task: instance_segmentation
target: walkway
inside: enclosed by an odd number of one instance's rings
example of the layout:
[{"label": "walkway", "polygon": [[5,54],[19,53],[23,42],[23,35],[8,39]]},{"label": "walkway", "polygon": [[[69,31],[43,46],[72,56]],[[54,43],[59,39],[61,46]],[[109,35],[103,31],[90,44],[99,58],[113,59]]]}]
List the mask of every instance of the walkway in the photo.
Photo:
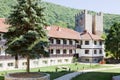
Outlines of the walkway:
[{"label": "walkway", "polygon": [[107,68],[95,69],[84,70],[76,72],[70,73],[55,79],[53,80],[70,80],[78,75],[80,75],[80,74],[89,72],[98,71],[111,69],[113,69],[117,68],[115,69],[120,68],[119,66],[115,66],[117,67]]}]

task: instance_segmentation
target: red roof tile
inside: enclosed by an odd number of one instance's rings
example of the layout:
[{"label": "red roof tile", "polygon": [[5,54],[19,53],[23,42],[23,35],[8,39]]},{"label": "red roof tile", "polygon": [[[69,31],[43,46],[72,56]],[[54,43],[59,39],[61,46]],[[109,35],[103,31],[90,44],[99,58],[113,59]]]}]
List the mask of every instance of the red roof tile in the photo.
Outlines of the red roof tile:
[{"label": "red roof tile", "polygon": [[66,28],[64,28],[56,26],[49,26],[45,28],[48,30],[48,35],[49,37],[60,38],[74,39],[75,39],[79,40],[80,38],[80,33],[70,29]]},{"label": "red roof tile", "polygon": [[90,34],[90,33],[86,31],[87,32],[84,32],[80,34],[80,38],[83,40],[92,40],[90,39],[95,40],[104,40],[101,38],[102,37],[94,34]]},{"label": "red roof tile", "polygon": [[[90,33],[86,31],[87,32],[80,33],[71,29],[59,27],[57,26],[47,26],[46,29],[48,31],[48,35],[49,37],[60,38],[73,39],[81,40],[79,39],[86,40],[92,40],[90,39],[97,40],[103,40],[100,36],[92,34],[90,34]],[[5,18],[0,18],[0,32],[7,32],[8,30],[9,25],[5,24],[4,21],[5,23]]]},{"label": "red roof tile", "polygon": [[5,18],[0,18],[0,32],[7,32],[9,30],[7,29],[9,25],[5,24]]}]

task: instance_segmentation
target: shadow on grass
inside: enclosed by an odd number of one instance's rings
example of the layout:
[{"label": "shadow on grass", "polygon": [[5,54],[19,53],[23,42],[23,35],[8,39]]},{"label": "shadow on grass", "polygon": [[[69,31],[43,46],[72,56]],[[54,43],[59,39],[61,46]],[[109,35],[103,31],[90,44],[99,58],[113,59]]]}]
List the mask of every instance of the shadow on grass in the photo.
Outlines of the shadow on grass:
[{"label": "shadow on grass", "polygon": [[71,80],[112,80],[112,77],[115,76],[120,75],[120,73],[116,73],[108,72],[90,72],[86,73],[79,75]]}]

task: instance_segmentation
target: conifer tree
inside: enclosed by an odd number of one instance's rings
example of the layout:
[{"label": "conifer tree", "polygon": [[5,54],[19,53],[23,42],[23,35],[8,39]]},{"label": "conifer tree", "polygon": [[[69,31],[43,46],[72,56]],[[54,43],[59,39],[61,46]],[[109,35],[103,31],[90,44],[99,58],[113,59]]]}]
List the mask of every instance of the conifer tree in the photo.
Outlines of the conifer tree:
[{"label": "conifer tree", "polygon": [[9,29],[7,33],[5,33],[4,37],[5,37],[7,41],[6,45],[9,47],[6,50],[7,53],[12,55],[16,57],[17,60],[18,55],[23,57],[27,59],[27,72],[30,72],[30,58],[34,58],[42,56],[47,56],[48,54],[46,50],[45,49],[47,45],[48,41],[48,39],[46,33],[46,32],[43,27],[46,26],[44,11],[45,8],[43,7],[42,2],[41,0],[17,0],[17,4],[14,6],[12,8],[11,14],[9,16],[6,20],[7,24],[11,25],[10,26]]}]

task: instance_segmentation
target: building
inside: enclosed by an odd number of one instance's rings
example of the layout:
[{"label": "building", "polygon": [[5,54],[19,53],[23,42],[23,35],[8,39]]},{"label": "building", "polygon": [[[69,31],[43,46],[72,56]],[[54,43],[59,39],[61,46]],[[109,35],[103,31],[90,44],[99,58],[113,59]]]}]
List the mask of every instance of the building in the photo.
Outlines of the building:
[{"label": "building", "polygon": [[[51,55],[47,58],[42,58],[44,57],[37,59],[31,59],[30,62],[30,67],[32,68],[45,66],[56,65],[63,64],[67,64],[72,63],[72,60],[74,55],[76,51],[76,42],[80,41],[80,37],[79,32],[77,32],[73,30],[65,28],[63,28],[56,26],[49,26],[44,28],[46,29],[48,33],[47,33],[49,37],[50,45],[48,49],[50,54]],[[2,51],[4,51],[0,56],[0,70],[6,70],[6,69],[8,70],[15,69],[15,62],[14,57],[9,56],[11,55],[5,55],[4,52],[5,54],[5,49],[1,48]],[[19,58],[19,64],[18,69],[22,69],[26,68],[26,59],[23,58]],[[1,29],[1,41],[4,40],[2,35],[6,32],[7,32],[7,27],[2,26]]]},{"label": "building", "polygon": [[49,39],[50,43],[49,49],[50,57],[73,57],[74,53],[75,55],[76,47],[76,43],[80,41],[80,37],[79,33],[73,30],[65,28],[58,27],[56,26],[50,26],[52,27],[48,26],[50,27],[46,27],[46,29],[48,32]]},{"label": "building", "polygon": [[4,44],[5,44],[6,40],[4,39],[3,38],[3,34],[8,31],[7,29],[9,25],[7,25],[3,22],[5,22],[5,19],[4,18],[0,18],[0,55],[5,55],[5,50],[6,48]]},{"label": "building", "polygon": [[75,16],[75,30],[78,32],[80,32],[81,47],[79,49],[78,47],[76,51],[79,55],[79,57],[80,61],[85,62],[98,62],[102,60],[105,56],[104,47],[104,41],[101,37],[103,32],[103,14],[101,12],[94,15],[90,14],[87,10],[85,10],[80,13],[76,15]]},{"label": "building", "polygon": [[79,59],[82,63],[83,62],[98,63],[99,62],[105,57],[104,46],[104,40],[99,36],[92,34],[88,33],[90,32],[84,31],[84,32],[80,34],[80,40],[81,38],[80,42],[81,41],[80,45],[81,47],[76,49],[76,53],[80,54],[79,55]]},{"label": "building", "polygon": [[99,12],[101,13],[97,13],[94,15],[90,14],[89,11],[86,10],[82,11],[82,12],[75,15],[75,30],[79,32],[84,32],[82,31],[87,30],[90,34],[94,34],[100,36],[102,35],[103,31],[103,13]]},{"label": "building", "polygon": [[[33,59],[30,60],[30,67],[33,68],[45,66],[56,65],[63,64],[67,64],[72,63],[73,56],[77,57],[78,58],[80,62],[84,62],[97,63],[102,60],[105,56],[104,47],[104,41],[101,37],[101,35],[103,31],[103,26],[102,13],[100,13],[96,15],[93,16],[89,14],[88,13],[86,10],[84,12],[80,13],[75,16],[75,23],[76,25],[75,30],[67,29],[69,28],[64,28],[57,26],[49,26],[45,27],[48,33],[47,32],[49,39],[50,45],[48,49],[50,56],[47,58]],[[4,33],[8,31],[8,29],[9,25],[4,24],[5,20],[6,19],[2,18],[0,20],[0,57],[0,70],[8,70],[15,69],[15,62],[14,57],[9,56],[11,55],[6,55],[5,52],[6,46],[4,45],[6,41],[3,37]],[[19,64],[18,69],[24,69],[26,66],[26,59],[22,58],[19,58]]]}]

